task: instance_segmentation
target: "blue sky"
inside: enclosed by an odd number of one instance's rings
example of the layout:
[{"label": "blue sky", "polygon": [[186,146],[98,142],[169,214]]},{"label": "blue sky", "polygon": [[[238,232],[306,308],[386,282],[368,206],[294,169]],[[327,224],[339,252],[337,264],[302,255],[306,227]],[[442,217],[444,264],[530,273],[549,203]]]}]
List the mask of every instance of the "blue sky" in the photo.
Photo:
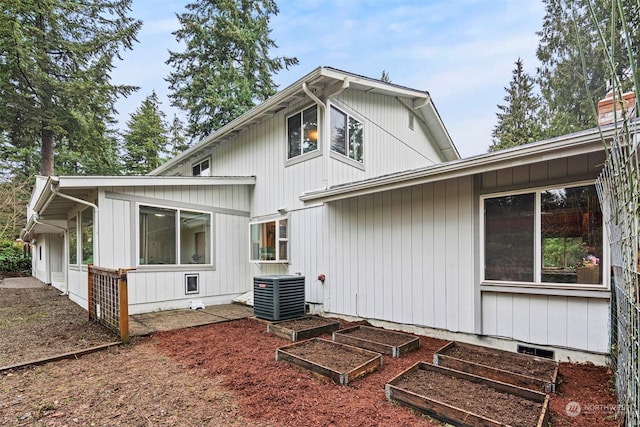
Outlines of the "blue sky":
[{"label": "blue sky", "polygon": [[[394,83],[429,92],[462,158],[486,152],[491,142],[491,132],[496,123],[497,104],[504,104],[505,88],[509,84],[514,64],[518,57],[523,59],[525,71],[533,75],[538,64],[535,54],[538,43],[536,32],[541,30],[544,6],[539,0],[278,0],[280,12],[271,22],[272,36],[279,46],[272,55],[298,57],[300,64],[273,77],[281,90],[318,66],[329,66],[378,79],[384,69]],[[113,82],[140,86],[139,91],[116,105],[122,127],[153,89],[159,96],[162,108],[170,119],[175,111],[170,106],[167,84],[164,80],[171,70],[165,63],[168,58],[168,50],[181,50],[171,33],[179,28],[175,13],[182,13],[187,0],[133,0],[133,15],[144,22],[133,50],[126,52],[113,73]]]}]

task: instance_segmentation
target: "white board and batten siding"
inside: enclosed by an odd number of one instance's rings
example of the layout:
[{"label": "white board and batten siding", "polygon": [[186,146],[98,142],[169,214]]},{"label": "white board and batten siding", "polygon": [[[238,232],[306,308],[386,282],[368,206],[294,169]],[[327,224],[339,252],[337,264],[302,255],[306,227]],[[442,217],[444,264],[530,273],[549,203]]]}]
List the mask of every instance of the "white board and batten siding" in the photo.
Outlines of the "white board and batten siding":
[{"label": "white board and batten siding", "polygon": [[402,324],[430,327],[457,332],[474,333],[473,220],[473,181],[471,176],[374,194],[329,203],[328,271],[325,285],[328,289],[325,295],[325,311]]},{"label": "white board and batten siding", "polygon": [[[491,286],[482,286],[482,334],[486,335],[511,339],[534,344],[580,350],[597,353],[609,353],[609,296],[591,297],[552,295],[543,289],[533,294],[513,292],[492,292]],[[553,185],[564,185],[587,179],[595,179],[600,167],[604,160],[604,153],[596,153],[576,157],[556,159],[531,165],[526,165],[485,173],[481,177],[481,194],[494,193],[521,188],[532,188]]]},{"label": "white board and batten siding", "polygon": [[[322,206],[305,206],[298,197],[307,191],[402,170],[425,166],[441,160],[425,134],[425,125],[415,116],[413,131],[409,127],[409,116],[413,113],[395,97],[348,90],[331,100],[338,108],[364,122],[364,167],[339,160],[340,156],[334,153],[328,156],[329,150],[321,144],[328,144],[328,137],[321,134],[318,154],[304,158],[287,160],[287,146],[286,125],[287,117],[314,104],[310,99],[302,100],[236,136],[232,140],[218,145],[184,162],[179,169],[181,175],[191,175],[192,165],[209,157],[211,176],[256,176],[256,183],[251,194],[251,219],[258,221],[274,216],[278,209],[284,207],[289,211],[289,264],[251,264],[251,276],[278,274],[303,274],[306,278],[306,300],[315,303],[324,303],[326,286],[316,279],[319,274],[327,274],[326,259],[333,249],[327,234],[327,210]],[[320,119],[319,131],[326,128]]]},{"label": "white board and batten siding", "polygon": [[483,334],[492,336],[513,339],[524,342],[556,347],[575,349],[598,353],[607,353],[609,344],[609,302],[605,299],[542,295],[482,292],[482,312]]},{"label": "white board and batten siding", "polygon": [[[443,161],[442,155],[434,149],[424,122],[407,107],[409,100],[384,95],[353,90],[346,90],[330,100],[332,105],[352,116],[364,124],[363,170],[339,159],[345,157],[334,154],[330,157],[328,176],[330,177],[329,186],[337,185],[392,173],[436,164]],[[410,128],[410,117],[413,117],[413,129]]]},{"label": "white board and batten siding", "polygon": [[[187,308],[190,300],[199,299],[208,304],[230,302],[233,297],[249,290],[249,268],[247,242],[248,235],[249,187],[240,185],[225,185],[221,186],[105,188],[98,194],[101,218],[99,236],[109,236],[104,238],[99,237],[101,265],[110,268],[137,268],[128,274],[130,312],[133,314],[161,309]],[[189,209],[212,213],[213,267],[197,264],[163,268],[159,265],[137,265],[138,223],[136,203],[172,208]],[[185,294],[185,274],[199,274],[199,292],[195,294]]]}]

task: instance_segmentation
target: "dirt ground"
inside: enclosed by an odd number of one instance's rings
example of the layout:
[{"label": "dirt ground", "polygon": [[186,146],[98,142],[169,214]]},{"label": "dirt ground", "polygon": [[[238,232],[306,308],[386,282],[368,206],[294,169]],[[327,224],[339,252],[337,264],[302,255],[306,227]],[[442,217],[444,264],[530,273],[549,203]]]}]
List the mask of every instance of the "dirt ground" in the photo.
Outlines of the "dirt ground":
[{"label": "dirt ground", "polygon": [[89,321],[87,312],[64,296],[55,288],[45,285],[38,287],[22,288],[0,287],[0,367],[8,366],[28,361],[84,349],[118,340],[116,336],[97,324]]},{"label": "dirt ground", "polygon": [[[275,350],[291,342],[267,333],[265,323],[251,318],[195,328],[165,332],[147,338],[135,339],[129,345],[83,356],[76,360],[66,360],[0,374],[0,426],[292,426],[417,426],[442,424],[409,409],[390,402],[385,397],[384,386],[387,381],[418,361],[431,361],[433,353],[445,342],[421,336],[421,348],[402,358],[383,357],[383,365],[374,372],[345,386],[340,386],[287,363],[275,361]],[[55,321],[41,306],[39,316],[28,314],[32,301],[25,307],[20,295],[0,289],[0,347],[4,366],[7,360],[15,360],[14,352],[19,351],[21,360],[40,357],[44,348],[59,350],[71,348],[88,339],[82,330],[95,326],[83,324],[87,314],[83,311],[55,309]],[[618,426],[611,413],[616,401],[611,391],[611,373],[605,368],[582,364],[561,364],[557,393],[551,396],[551,422],[553,426]],[[566,407],[573,402],[580,404],[580,413],[575,417],[568,417]],[[51,323],[70,326],[64,332]],[[76,305],[61,297],[68,308]],[[113,336],[105,332],[104,340],[113,340]],[[341,321],[343,327],[354,325]]]}]

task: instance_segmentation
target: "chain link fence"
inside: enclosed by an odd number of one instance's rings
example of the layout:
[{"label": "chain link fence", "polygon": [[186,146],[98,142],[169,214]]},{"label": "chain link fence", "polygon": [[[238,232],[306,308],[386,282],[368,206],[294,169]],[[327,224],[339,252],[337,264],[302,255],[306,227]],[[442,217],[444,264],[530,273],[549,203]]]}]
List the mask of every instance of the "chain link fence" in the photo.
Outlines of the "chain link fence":
[{"label": "chain link fence", "polygon": [[596,183],[603,214],[608,233],[611,252],[612,269],[611,330],[611,360],[616,379],[616,390],[625,426],[640,426],[640,406],[639,402],[640,372],[639,367],[640,345],[639,331],[640,327],[639,287],[640,261],[638,257],[640,238],[640,153],[638,153],[638,123],[622,123],[612,141],[604,168]]}]

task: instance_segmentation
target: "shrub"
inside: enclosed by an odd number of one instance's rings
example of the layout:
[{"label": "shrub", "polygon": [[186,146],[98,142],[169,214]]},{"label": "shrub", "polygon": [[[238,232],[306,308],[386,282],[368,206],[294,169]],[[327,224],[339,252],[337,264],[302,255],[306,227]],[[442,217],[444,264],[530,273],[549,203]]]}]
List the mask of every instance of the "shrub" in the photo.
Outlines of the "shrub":
[{"label": "shrub", "polygon": [[0,243],[0,273],[17,272],[27,272],[31,270],[31,258],[29,254],[24,253],[23,246],[15,242],[8,240],[2,240]]}]

